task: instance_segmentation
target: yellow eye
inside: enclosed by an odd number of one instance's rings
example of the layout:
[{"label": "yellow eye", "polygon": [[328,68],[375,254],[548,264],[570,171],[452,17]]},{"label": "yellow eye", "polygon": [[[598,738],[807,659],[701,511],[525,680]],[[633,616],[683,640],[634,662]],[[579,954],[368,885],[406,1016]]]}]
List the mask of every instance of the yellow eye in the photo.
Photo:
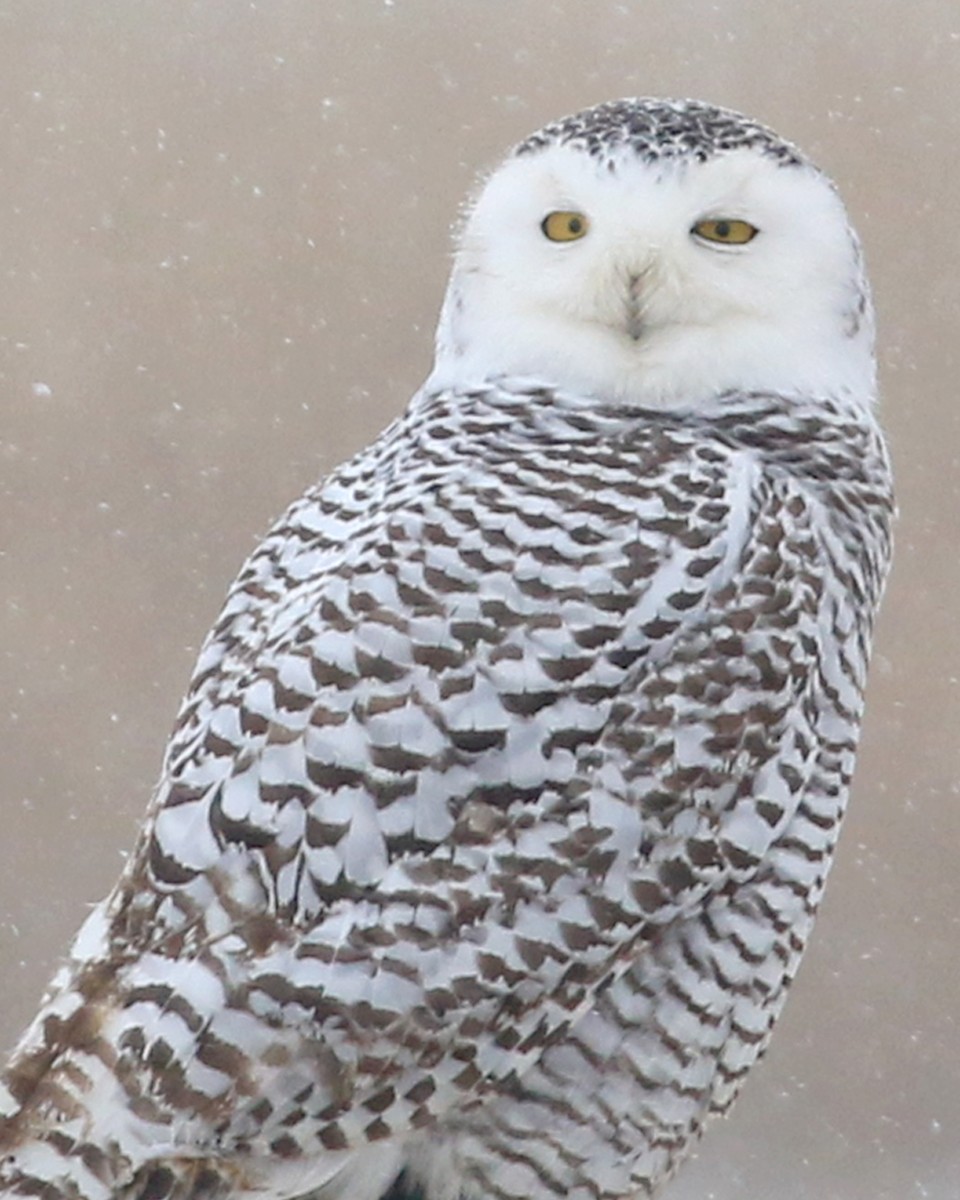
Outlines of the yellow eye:
[{"label": "yellow eye", "polygon": [[756,227],[744,220],[731,218],[704,219],[692,226],[692,232],[702,239],[719,244],[732,245],[742,245],[751,241],[759,232]]},{"label": "yellow eye", "polygon": [[589,223],[585,214],[574,211],[555,211],[548,214],[541,223],[541,228],[545,236],[553,242],[569,242],[583,237],[588,231]]}]

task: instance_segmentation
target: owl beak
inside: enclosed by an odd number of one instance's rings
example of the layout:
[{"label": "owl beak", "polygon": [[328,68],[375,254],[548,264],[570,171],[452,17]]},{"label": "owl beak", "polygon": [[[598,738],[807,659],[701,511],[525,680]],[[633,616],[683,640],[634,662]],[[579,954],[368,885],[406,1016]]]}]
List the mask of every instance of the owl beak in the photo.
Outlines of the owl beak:
[{"label": "owl beak", "polygon": [[631,274],[628,278],[625,331],[632,341],[638,341],[644,329],[641,313],[641,300],[642,294],[641,285],[642,275]]}]

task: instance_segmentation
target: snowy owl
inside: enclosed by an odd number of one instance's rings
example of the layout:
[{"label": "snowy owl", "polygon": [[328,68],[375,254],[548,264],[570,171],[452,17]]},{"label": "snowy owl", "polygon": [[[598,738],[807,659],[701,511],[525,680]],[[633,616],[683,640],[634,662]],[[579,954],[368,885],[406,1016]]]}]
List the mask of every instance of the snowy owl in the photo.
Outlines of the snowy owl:
[{"label": "snowy owl", "polygon": [[815,918],[853,771],[872,624],[887,570],[892,499],[885,447],[874,416],[873,316],[857,241],[833,186],[798,150],[753,120],[703,103],[642,99],[607,103],[547,126],[518,145],[482,186],[461,228],[430,378],[384,435],[294,503],[244,566],[200,655],[137,846],[112,894],[90,914],[0,1083],[0,1195],[70,1200],[195,1200],[229,1196],[285,1200],[612,1200],[657,1192],[712,1114],[726,1110],[767,1042]]}]

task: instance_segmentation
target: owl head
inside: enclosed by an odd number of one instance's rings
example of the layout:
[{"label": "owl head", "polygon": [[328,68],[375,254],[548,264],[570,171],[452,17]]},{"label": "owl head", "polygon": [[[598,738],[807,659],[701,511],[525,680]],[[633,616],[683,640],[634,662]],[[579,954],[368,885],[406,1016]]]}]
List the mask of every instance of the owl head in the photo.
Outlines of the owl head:
[{"label": "owl head", "polygon": [[731,390],[830,395],[868,404],[874,394],[873,315],[858,244],[834,185],[794,147],[747,117],[699,102],[638,99],[606,103],[547,126],[521,143],[485,181],[463,221],[438,332],[434,385],[469,386],[505,376],[531,377],[589,400],[682,409]]}]

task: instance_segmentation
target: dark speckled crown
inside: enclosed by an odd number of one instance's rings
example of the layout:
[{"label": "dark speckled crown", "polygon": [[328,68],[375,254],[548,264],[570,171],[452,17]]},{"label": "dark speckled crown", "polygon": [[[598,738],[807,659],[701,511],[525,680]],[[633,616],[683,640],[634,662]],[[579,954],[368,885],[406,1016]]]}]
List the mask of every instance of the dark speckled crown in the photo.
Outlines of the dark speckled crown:
[{"label": "dark speckled crown", "polygon": [[798,149],[762,125],[736,112],[694,100],[675,101],[649,98],[636,98],[607,102],[549,124],[516,146],[515,155],[529,154],[552,145],[568,145],[582,150],[612,166],[626,149],[649,162],[687,158],[702,162],[723,152],[744,148],[755,149],[785,166],[800,166],[809,162]]}]

